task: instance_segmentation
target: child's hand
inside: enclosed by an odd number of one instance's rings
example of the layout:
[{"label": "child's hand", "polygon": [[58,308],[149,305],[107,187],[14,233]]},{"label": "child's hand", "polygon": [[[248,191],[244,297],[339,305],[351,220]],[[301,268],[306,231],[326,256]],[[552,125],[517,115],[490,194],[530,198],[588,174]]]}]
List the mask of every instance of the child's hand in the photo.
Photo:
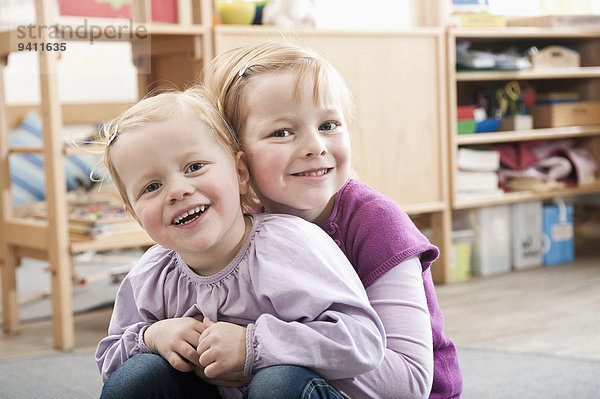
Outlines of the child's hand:
[{"label": "child's hand", "polygon": [[229,374],[243,371],[246,358],[246,328],[232,323],[222,322],[215,323],[206,317],[202,320],[206,327],[198,342],[197,352],[200,365],[205,367],[204,372],[205,376],[209,378],[214,378]]},{"label": "child's hand", "polygon": [[201,335],[206,328],[202,322],[191,317],[177,318],[160,320],[146,329],[143,339],[145,344],[152,352],[160,355],[170,363],[172,367],[180,371],[185,372],[193,371],[195,367],[199,365],[199,354],[195,349]]},{"label": "child's hand", "polygon": [[217,378],[208,378],[204,373],[204,368],[200,366],[201,367],[196,367],[194,371],[197,376],[208,383],[213,385],[225,387],[233,387],[237,388],[245,386],[249,384],[252,380],[252,376],[246,377],[243,374],[243,372],[236,372],[228,374],[224,374]]}]

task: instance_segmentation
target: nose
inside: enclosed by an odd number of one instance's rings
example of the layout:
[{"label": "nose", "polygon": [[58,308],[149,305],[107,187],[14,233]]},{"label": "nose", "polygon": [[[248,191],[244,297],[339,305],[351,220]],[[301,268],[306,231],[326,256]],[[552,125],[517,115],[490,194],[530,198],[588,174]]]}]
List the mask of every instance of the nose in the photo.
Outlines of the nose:
[{"label": "nose", "polygon": [[190,181],[183,177],[175,179],[169,184],[169,188],[167,200],[170,205],[178,201],[182,200],[186,197],[192,194],[194,189]]},{"label": "nose", "polygon": [[304,144],[305,156],[308,157],[312,157],[325,155],[327,153],[327,149],[325,141],[321,134],[317,131],[309,131],[305,136]]}]

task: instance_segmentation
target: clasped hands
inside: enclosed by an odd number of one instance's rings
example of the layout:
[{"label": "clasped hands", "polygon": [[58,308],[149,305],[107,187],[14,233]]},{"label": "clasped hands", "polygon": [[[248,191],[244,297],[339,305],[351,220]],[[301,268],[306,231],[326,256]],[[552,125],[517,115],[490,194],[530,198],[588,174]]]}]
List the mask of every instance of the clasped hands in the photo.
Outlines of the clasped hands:
[{"label": "clasped hands", "polygon": [[201,321],[191,317],[183,317],[163,320],[154,323],[145,330],[144,337],[144,342],[151,351],[160,355],[176,369],[183,372],[193,371],[205,381],[214,385],[229,387],[239,387],[247,385],[252,377],[244,377],[243,373],[246,356],[246,328],[232,323],[222,322],[215,323],[206,317]]}]

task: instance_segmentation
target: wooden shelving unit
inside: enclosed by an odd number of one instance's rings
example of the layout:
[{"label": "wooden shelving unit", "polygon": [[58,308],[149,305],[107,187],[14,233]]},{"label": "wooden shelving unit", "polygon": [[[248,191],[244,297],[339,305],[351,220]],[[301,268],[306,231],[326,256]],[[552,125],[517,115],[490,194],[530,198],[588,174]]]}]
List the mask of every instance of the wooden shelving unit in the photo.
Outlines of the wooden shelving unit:
[{"label": "wooden shelving unit", "polygon": [[[126,105],[122,104],[59,104],[56,72],[59,54],[55,51],[38,51],[41,103],[37,108],[43,120],[43,147],[34,149],[9,148],[9,128],[17,123],[26,107],[8,107],[5,101],[3,72],[11,53],[18,50],[17,31],[0,31],[0,252],[2,287],[3,331],[10,332],[18,331],[19,325],[15,271],[22,257],[26,256],[49,260],[51,276],[51,293],[54,345],[60,349],[68,350],[74,347],[74,331],[71,300],[72,286],[72,255],[78,253],[93,250],[97,251],[151,245],[151,240],[145,234],[80,242],[70,241],[68,231],[65,176],[63,156],[78,150],[65,149],[62,137],[62,123],[94,122],[116,116]],[[212,0],[178,0],[179,24],[150,23],[150,2],[146,0],[135,0],[132,7],[136,27],[144,26],[146,37],[142,40],[124,36],[117,38],[110,36],[97,37],[97,41],[123,40],[131,42],[133,63],[138,67],[139,96],[145,95],[154,82],[163,80],[180,87],[194,80],[200,71],[204,60],[212,57]],[[45,199],[48,217],[43,221],[16,218],[12,202],[9,165],[9,154],[26,152],[43,154],[46,185]],[[53,2],[35,0],[37,25],[54,26],[57,14],[50,8]],[[40,43],[71,40],[74,37],[48,38],[48,30],[44,30],[34,41]],[[57,25],[57,31],[62,35],[75,26]]]},{"label": "wooden shelving unit", "polygon": [[[573,126],[515,131],[506,131],[457,135],[457,105],[467,105],[465,95],[470,89],[514,80],[529,81],[547,88],[555,87],[579,92],[584,100],[592,101],[600,101],[600,30],[567,28],[511,28],[491,29],[463,29],[449,30],[447,47],[448,51],[448,76],[450,153],[451,201],[453,209],[465,209],[560,197],[565,197],[600,192],[600,174],[596,174],[596,181],[590,184],[542,192],[523,191],[506,193],[502,196],[473,199],[461,199],[457,197],[454,181],[458,170],[456,158],[458,148],[465,146],[483,145],[538,140],[575,139],[588,148],[596,160],[600,162],[600,125]],[[456,43],[470,41],[473,49],[499,49],[514,46],[524,50],[531,46],[541,47],[552,44],[577,47],[581,57],[581,67],[536,69],[517,71],[456,71]]]}]

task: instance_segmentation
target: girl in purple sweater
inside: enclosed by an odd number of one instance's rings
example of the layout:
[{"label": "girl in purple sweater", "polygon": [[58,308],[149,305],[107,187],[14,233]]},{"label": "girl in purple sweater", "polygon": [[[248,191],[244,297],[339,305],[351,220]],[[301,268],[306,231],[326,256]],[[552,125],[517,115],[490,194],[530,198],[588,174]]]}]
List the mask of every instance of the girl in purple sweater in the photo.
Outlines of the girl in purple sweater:
[{"label": "girl in purple sweater", "polygon": [[246,215],[249,176],[244,154],[207,92],[197,88],[184,92],[163,93],[140,101],[109,126],[105,162],[130,212],[157,244],[146,252],[125,278],[118,292],[107,336],[98,345],[96,359],[104,381],[103,397],[151,398],[164,397],[241,398],[252,375],[271,366],[287,364],[285,370],[300,380],[309,379],[315,392],[338,395],[321,377],[352,387],[354,377],[375,368],[383,358],[385,341],[383,327],[350,263],[331,239],[315,225],[290,215]]},{"label": "girl in purple sweater", "polygon": [[[443,333],[443,317],[437,301],[429,265],[439,256],[437,248],[429,243],[395,202],[356,180],[350,179],[350,135],[347,129],[347,119],[351,114],[351,95],[337,71],[324,59],[298,46],[281,43],[263,43],[230,51],[216,57],[205,68],[203,83],[215,93],[222,111],[238,136],[247,155],[252,185],[267,213],[282,213],[295,215],[318,225],[330,235],[351,262],[365,287],[371,303],[384,323],[387,339],[387,347],[384,360],[378,368],[355,378],[353,385],[337,384],[336,388],[351,398],[407,398],[411,397],[458,398],[462,391],[462,378],[454,345]],[[286,385],[294,385],[291,377]],[[286,381],[280,375],[277,381]]]}]

